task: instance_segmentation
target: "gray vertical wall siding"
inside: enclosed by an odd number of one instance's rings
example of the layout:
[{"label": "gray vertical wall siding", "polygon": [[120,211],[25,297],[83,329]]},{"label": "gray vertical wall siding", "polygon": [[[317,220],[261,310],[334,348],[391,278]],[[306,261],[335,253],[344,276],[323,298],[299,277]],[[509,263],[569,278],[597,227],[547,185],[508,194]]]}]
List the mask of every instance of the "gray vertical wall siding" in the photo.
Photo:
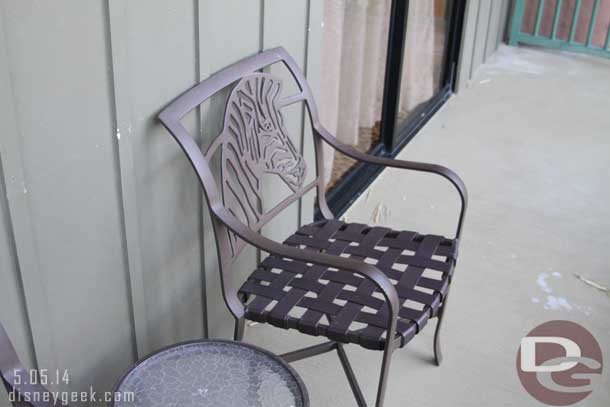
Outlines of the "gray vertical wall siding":
[{"label": "gray vertical wall siding", "polygon": [[[122,94],[115,96],[116,116],[125,118],[123,127],[117,126],[121,136],[116,143],[129,145],[129,150],[118,154],[130,154],[131,165],[119,168],[121,180],[134,179],[133,185],[123,182],[122,197],[125,208],[133,204],[134,211],[124,211],[126,219],[132,217],[134,231],[125,230],[135,236],[134,241],[127,241],[126,248],[129,257],[138,255],[142,270],[130,273],[132,283],[140,278],[138,289],[132,284],[133,309],[143,309],[142,315],[134,314],[136,322],[143,321],[145,340],[137,337],[147,348],[145,352],[179,338],[195,338],[203,335],[201,246],[200,242],[201,204],[196,179],[188,163],[176,144],[158,124],[155,115],[168,101],[197,81],[195,3],[190,0],[178,0],[163,2],[110,0],[110,31],[112,35],[112,66],[115,73],[115,88],[121,88]],[[188,117],[184,124],[197,136],[197,117]],[[117,52],[116,43],[125,48],[125,52]]]},{"label": "gray vertical wall siding", "polygon": [[485,62],[497,49],[504,39],[507,22],[507,17],[511,8],[511,0],[468,0],[467,4],[462,37],[462,44],[457,79],[457,90],[466,85],[476,72],[479,66]]},{"label": "gray vertical wall siding", "polygon": [[[173,342],[204,337],[230,337],[233,323],[222,301],[213,233],[198,183],[180,148],[155,120],[157,112],[175,96],[226,65],[264,49],[284,45],[306,73],[315,95],[319,92],[324,0],[283,1],[125,0],[0,0],[0,317],[28,366],[70,371],[70,386],[51,386],[61,390],[110,389],[116,379],[133,361],[154,349]],[[469,0],[460,76],[467,77],[497,46],[505,1]],[[204,146],[218,134],[227,93],[222,91],[183,121]],[[308,161],[309,179],[314,176],[313,146],[303,104],[296,104],[285,111],[287,129]],[[265,234],[278,240],[313,217],[311,193],[263,229]],[[251,249],[242,256],[243,273],[250,270],[258,254]],[[265,204],[270,206],[279,196],[268,192]],[[287,72],[275,66],[270,70],[288,79]],[[0,391],[0,406],[9,405]],[[268,189],[279,189],[270,179]],[[287,82],[285,92],[295,88]]]},{"label": "gray vertical wall siding", "polygon": [[[1,155],[11,242],[15,255],[12,273],[17,273],[23,285],[21,302],[25,304],[30,326],[21,328],[25,332],[31,328],[31,340],[37,365],[52,369],[69,368],[72,388],[88,388],[90,382],[108,389],[117,373],[117,361],[130,361],[134,358],[128,289],[123,251],[122,224],[117,183],[117,162],[111,98],[112,91],[107,36],[107,14],[104,2],[53,2],[3,1],[2,6],[2,80],[2,110]],[[2,308],[1,320],[14,320],[15,309]]]},{"label": "gray vertical wall siding", "polygon": [[[0,316],[24,361],[30,366],[69,370],[70,386],[51,386],[62,390],[109,389],[122,372],[139,357],[167,343],[207,336],[229,337],[233,326],[221,298],[213,233],[196,179],[180,148],[155,120],[157,112],[178,94],[228,64],[266,48],[284,45],[304,70],[309,69],[314,87],[318,80],[323,0],[292,2],[278,1],[132,0],[56,0],[52,1],[0,0]],[[220,131],[220,118],[227,95],[224,91],[185,119],[185,124],[203,145]],[[307,203],[295,205],[263,232],[278,239],[313,215],[311,197]],[[287,124],[294,142],[310,160],[313,156],[311,141],[304,139],[303,105],[297,105],[286,112]],[[255,251],[245,252],[242,270],[249,271],[256,260]],[[2,393],[0,405],[9,405]]]}]

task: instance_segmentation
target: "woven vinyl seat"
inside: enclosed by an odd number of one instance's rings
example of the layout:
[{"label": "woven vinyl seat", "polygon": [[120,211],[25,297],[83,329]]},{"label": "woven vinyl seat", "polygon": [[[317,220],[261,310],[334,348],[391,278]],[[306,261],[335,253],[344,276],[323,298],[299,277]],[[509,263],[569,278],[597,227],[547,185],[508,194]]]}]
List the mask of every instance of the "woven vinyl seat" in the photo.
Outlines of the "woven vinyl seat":
[{"label": "woven vinyl seat", "polygon": [[[241,287],[240,293],[247,295],[246,318],[287,329],[292,328],[310,335],[323,335],[337,342],[355,343],[370,349],[383,349],[385,345],[388,311],[383,297],[371,281],[349,272],[286,259],[271,255],[264,260]],[[436,316],[447,290],[454,267],[457,248],[456,241],[433,235],[423,235],[407,231],[394,231],[390,229],[334,220],[323,220],[302,227],[286,240],[284,244],[310,250],[361,260],[377,266],[395,286],[401,305],[397,327],[397,335],[401,337],[400,346],[404,346],[427,322],[429,318]]]}]

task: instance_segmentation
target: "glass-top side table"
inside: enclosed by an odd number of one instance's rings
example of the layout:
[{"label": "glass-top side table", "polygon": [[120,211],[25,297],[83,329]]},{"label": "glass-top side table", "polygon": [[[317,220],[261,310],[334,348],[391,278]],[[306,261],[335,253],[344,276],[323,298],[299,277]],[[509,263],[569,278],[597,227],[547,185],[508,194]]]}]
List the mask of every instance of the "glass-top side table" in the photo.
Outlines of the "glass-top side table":
[{"label": "glass-top side table", "polygon": [[119,382],[115,390],[118,398],[110,405],[114,407],[170,407],[174,406],[187,407],[193,406],[236,407],[309,407],[307,390],[296,372],[278,356],[258,347],[240,342],[216,340],[180,343],[160,350],[138,362]]}]

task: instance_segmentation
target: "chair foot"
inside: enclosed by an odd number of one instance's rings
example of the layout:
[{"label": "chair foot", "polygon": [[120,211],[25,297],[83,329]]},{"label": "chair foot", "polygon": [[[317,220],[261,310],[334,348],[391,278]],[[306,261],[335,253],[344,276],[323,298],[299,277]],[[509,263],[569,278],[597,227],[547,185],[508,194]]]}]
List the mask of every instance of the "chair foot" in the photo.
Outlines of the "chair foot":
[{"label": "chair foot", "polygon": [[437,317],[437,323],[435,331],[434,340],[434,352],[435,362],[437,366],[441,365],[443,358],[441,347],[440,338],[440,333],[442,328],[443,320],[444,313],[447,305],[447,299],[448,293],[447,293],[444,300],[442,305],[438,312]]},{"label": "chair foot", "polygon": [[434,356],[436,365],[439,366],[441,365],[443,358],[440,342],[440,331],[441,321],[443,321],[439,318],[437,322],[437,325],[434,338]]}]

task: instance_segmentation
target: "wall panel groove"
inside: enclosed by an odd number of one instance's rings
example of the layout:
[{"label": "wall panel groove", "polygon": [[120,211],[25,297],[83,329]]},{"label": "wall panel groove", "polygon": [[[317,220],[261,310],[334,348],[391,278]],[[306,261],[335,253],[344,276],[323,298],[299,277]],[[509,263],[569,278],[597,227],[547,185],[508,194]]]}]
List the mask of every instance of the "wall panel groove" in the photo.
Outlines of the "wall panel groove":
[{"label": "wall panel groove", "polygon": [[499,29],[502,7],[502,2],[496,1],[492,1],[492,7],[490,13],[490,22],[488,28],[486,47],[485,55],[485,59],[488,59],[496,50],[498,45],[497,41],[497,37],[499,33]]},{"label": "wall panel groove", "polygon": [[17,258],[16,242],[9,212],[2,158],[3,152],[0,144],[0,272],[0,280],[2,284],[0,288],[0,321],[10,332],[14,333],[18,331],[20,342],[16,343],[17,350],[23,355],[23,361],[34,368],[38,367],[35,354],[35,350],[24,290],[22,277]]},{"label": "wall panel groove", "polygon": [[[195,12],[193,16],[193,23],[195,27],[195,36],[194,40],[195,50],[195,68],[196,76],[195,83],[201,82],[204,78],[202,55],[202,27],[200,26],[202,19],[201,12],[202,9],[201,0],[194,0],[194,6]],[[202,190],[198,195],[198,215],[200,250],[201,259],[205,259],[206,253],[206,247],[204,238],[206,230],[205,212],[207,209],[205,206],[205,198]],[[207,309],[205,305],[207,302],[207,281],[205,271],[205,260],[202,260],[200,273],[202,300],[202,316],[203,338],[209,338],[209,329]],[[203,120],[205,107],[200,106],[196,108],[196,125],[198,142],[201,148],[204,140],[203,129]]]},{"label": "wall panel groove", "polygon": [[24,175],[18,118],[15,100],[14,77],[11,73],[11,56],[9,56],[5,8],[0,9],[0,60],[4,61],[0,66],[0,109],[3,113],[0,122],[0,151],[2,155],[3,174],[10,225],[14,242],[17,266],[20,272],[31,326],[32,341],[34,345],[34,363],[38,366],[56,366],[57,362],[54,351],[55,347],[50,325],[50,320],[47,312],[49,305],[42,281],[42,277],[34,240],[31,212],[27,198],[27,185]]},{"label": "wall panel groove", "polygon": [[127,3],[121,0],[108,0],[108,15],[113,82],[113,99],[116,144],[118,148],[118,154],[120,181],[120,192],[122,212],[124,248],[128,266],[128,281],[130,296],[133,329],[135,333],[135,352],[137,357],[145,356],[151,349],[148,340],[150,333],[148,327],[148,320],[145,300],[142,258],[137,214],[138,208],[135,186],[135,173],[132,146],[131,106],[128,47],[128,43],[126,31],[129,23],[128,18]]},{"label": "wall panel groove", "polygon": [[[267,6],[261,1],[244,2],[240,0],[229,0],[222,2],[211,2],[204,0],[199,0],[198,5],[199,49],[200,61],[199,74],[202,81],[217,71],[241,59],[260,51],[262,47],[263,33],[263,13]],[[204,262],[207,291],[206,304],[209,336],[216,338],[231,338],[233,331],[233,319],[222,298],[215,240],[212,225],[207,206],[203,204],[203,240],[205,255]],[[228,90],[223,90],[201,106],[200,114],[201,120],[201,143],[205,147],[218,135],[222,128],[222,121]],[[235,273],[235,278],[237,282],[254,269],[257,256],[256,250],[247,250],[241,255],[239,266]],[[219,171],[214,162],[213,170]]]},{"label": "wall panel groove", "polygon": [[[195,84],[198,79],[197,64],[197,27],[194,23],[197,5],[193,0],[169,0],[153,2],[143,0],[121,1],[126,9],[122,25],[123,37],[118,38],[128,47],[122,54],[126,62],[120,64],[125,70],[123,84],[116,84],[116,88],[128,88],[124,111],[127,116],[127,135],[121,127],[121,143],[126,136],[131,146],[131,155],[133,159],[134,199],[137,203],[133,224],[137,227],[142,261],[143,294],[148,328],[148,345],[152,349],[182,340],[197,339],[205,335],[201,268],[203,260],[201,246],[201,197],[196,176],[181,149],[157,119],[158,112],[174,98]],[[183,118],[182,122],[196,139],[199,132],[197,115],[195,111]]]}]

